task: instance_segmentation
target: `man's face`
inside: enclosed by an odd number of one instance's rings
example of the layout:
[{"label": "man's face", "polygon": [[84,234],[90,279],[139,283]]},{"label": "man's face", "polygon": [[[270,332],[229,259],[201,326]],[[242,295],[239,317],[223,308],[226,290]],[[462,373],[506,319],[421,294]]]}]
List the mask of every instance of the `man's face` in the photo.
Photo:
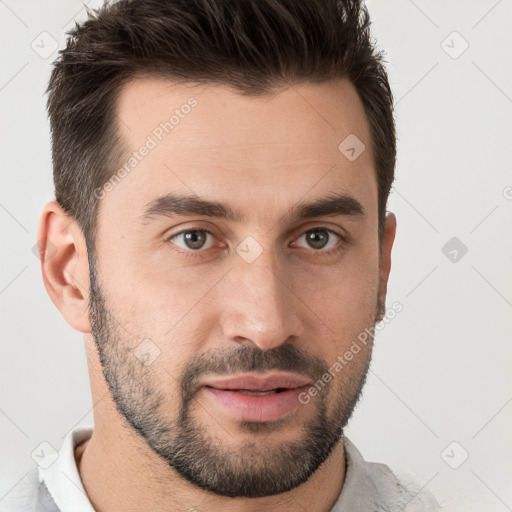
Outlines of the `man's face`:
[{"label": "man's face", "polygon": [[[368,123],[355,89],[346,81],[292,87],[271,97],[244,97],[223,86],[191,87],[155,79],[138,79],[122,89],[117,106],[120,133],[128,152],[125,176],[101,195],[95,259],[91,267],[91,322],[104,373],[119,412],[154,451],[188,481],[211,492],[228,496],[260,497],[288,491],[307,480],[333,450],[361,393],[371,356],[371,340],[313,396],[301,402],[297,398],[329,371],[363,330],[374,325],[379,311],[379,261],[377,188]],[[285,392],[262,394],[232,390],[222,380],[249,374],[255,376],[296,376],[300,381],[279,381]],[[354,161],[337,148],[352,133],[367,147]],[[191,211],[199,199],[223,204],[238,216],[222,216],[221,207]],[[342,196],[328,212],[300,207],[333,196]],[[168,195],[194,197],[196,203],[172,202],[157,199]]]}]

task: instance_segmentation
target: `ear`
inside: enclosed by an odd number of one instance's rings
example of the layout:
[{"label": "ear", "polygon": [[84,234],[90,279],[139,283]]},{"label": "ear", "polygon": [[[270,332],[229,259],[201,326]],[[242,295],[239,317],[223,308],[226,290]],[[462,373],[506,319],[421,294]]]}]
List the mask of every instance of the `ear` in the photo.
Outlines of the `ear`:
[{"label": "ear", "polygon": [[378,314],[377,322],[381,320],[385,314],[385,304],[387,292],[387,286],[391,265],[391,252],[395,237],[396,231],[396,217],[392,212],[388,212],[385,219],[384,234],[380,249],[379,289],[379,303],[381,308]]},{"label": "ear", "polygon": [[89,317],[89,271],[86,242],[82,232],[77,224],[61,207],[56,201],[50,201],[44,208],[40,216],[38,232],[38,245],[43,281],[48,294],[66,321],[75,329],[84,333],[90,333],[91,329]]}]

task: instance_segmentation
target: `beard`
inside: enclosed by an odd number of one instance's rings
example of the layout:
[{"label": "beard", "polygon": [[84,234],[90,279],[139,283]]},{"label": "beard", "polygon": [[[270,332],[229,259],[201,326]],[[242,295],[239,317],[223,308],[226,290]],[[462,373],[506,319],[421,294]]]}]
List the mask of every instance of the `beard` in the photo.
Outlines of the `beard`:
[{"label": "beard", "polygon": [[[316,383],[330,369],[324,360],[309,355],[293,344],[286,344],[264,351],[254,347],[240,346],[228,351],[209,351],[195,355],[185,366],[176,380],[179,397],[179,414],[171,419],[162,406],[169,403],[169,393],[163,393],[157,375],[142,364],[134,355],[130,342],[132,338],[115,318],[98,281],[94,257],[89,256],[90,292],[89,302],[91,326],[103,373],[118,412],[158,457],[162,459],[184,479],[201,489],[220,496],[254,498],[274,495],[287,492],[307,481],[328,457],[343,436],[343,431],[362,393],[371,360],[371,342],[367,352],[361,351],[361,361],[350,374],[341,374],[332,379],[309,405],[314,414],[302,423],[301,437],[279,443],[271,439],[266,443],[266,438],[276,432],[293,431],[287,418],[265,422],[239,421],[238,426],[245,438],[233,448],[210,434],[209,429],[193,416],[199,405],[195,398],[201,386],[199,382],[207,373],[227,375],[238,372],[289,371],[308,376]],[[378,299],[376,311],[383,310]],[[222,427],[220,421],[211,416]]]}]

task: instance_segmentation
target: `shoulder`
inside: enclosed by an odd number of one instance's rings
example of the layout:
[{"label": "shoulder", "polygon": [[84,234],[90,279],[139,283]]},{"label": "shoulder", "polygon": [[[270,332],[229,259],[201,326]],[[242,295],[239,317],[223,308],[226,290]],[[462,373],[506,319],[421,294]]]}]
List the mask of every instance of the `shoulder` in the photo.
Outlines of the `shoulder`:
[{"label": "shoulder", "polygon": [[399,510],[405,512],[440,512],[446,510],[441,508],[433,494],[423,486],[418,483],[411,474],[393,472],[386,464],[372,463],[367,463],[369,472],[373,475],[373,481],[378,491],[382,506],[383,512]]},{"label": "shoulder", "polygon": [[354,445],[345,436],[344,441],[347,465],[347,478],[351,477],[348,483],[354,488],[354,493],[369,501],[377,512],[393,512],[397,511],[408,512],[442,512],[441,508],[433,495],[418,483],[409,475],[403,474],[397,475],[385,464],[366,461]]}]

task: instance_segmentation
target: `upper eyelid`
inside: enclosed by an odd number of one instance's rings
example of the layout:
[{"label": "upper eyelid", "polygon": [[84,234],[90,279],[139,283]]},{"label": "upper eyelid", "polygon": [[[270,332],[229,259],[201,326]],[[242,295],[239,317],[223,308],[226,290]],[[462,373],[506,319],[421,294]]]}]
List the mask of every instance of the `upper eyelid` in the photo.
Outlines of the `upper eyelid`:
[{"label": "upper eyelid", "polygon": [[345,236],[341,234],[330,228],[324,227],[318,226],[320,227],[316,227],[310,228],[306,230],[301,233],[296,237],[293,239],[295,240],[300,237],[311,231],[314,231],[315,229],[319,229],[327,231],[331,234],[333,234],[343,240],[347,239],[346,238]]},{"label": "upper eyelid", "polygon": [[189,232],[197,231],[206,232],[211,235],[215,237],[215,234],[210,230],[206,228],[202,228],[196,227],[197,228],[191,227],[193,228],[187,228],[182,230],[175,233],[169,234],[165,236],[166,240],[170,240],[182,234]]}]

